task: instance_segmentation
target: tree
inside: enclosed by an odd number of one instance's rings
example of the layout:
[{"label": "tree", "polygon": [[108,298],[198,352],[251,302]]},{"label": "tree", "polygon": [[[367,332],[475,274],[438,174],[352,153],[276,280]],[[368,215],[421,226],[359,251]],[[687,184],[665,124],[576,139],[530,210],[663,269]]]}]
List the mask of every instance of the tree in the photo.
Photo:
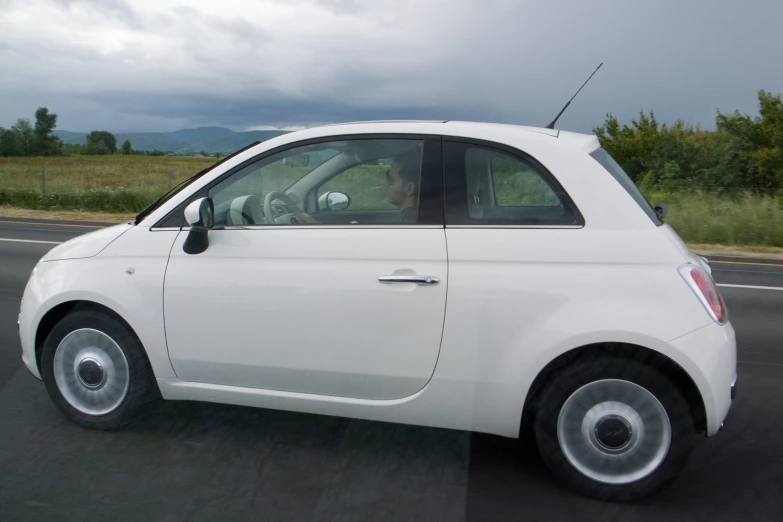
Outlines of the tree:
[{"label": "tree", "polygon": [[682,190],[701,187],[724,188],[741,187],[747,181],[743,174],[744,170],[737,170],[727,155],[731,145],[714,132],[707,132],[678,120],[671,125],[660,125],[652,112],[648,114],[641,112],[638,118],[631,121],[631,125],[620,125],[615,117],[609,113],[603,126],[594,130],[602,145],[623,167],[631,178],[646,191],[660,188],[668,190]]},{"label": "tree", "polygon": [[108,155],[113,154],[117,151],[112,151],[105,143],[105,142],[101,140],[96,143],[87,143],[85,150],[85,154],[92,155]]},{"label": "tree", "polygon": [[734,160],[745,171],[746,185],[754,188],[777,189],[783,187],[783,101],[780,95],[774,95],[762,90],[758,92],[760,117],[752,118],[737,111],[731,114],[718,113],[716,118],[717,132],[727,135],[734,153]]},{"label": "tree", "polygon": [[132,151],[131,145],[130,141],[126,139],[123,143],[122,146],[122,154],[126,155],[130,155]]},{"label": "tree", "polygon": [[716,131],[707,132],[679,121],[670,126],[658,124],[652,112],[648,115],[643,112],[628,125],[622,125],[609,113],[604,124],[594,130],[602,145],[623,167],[632,179],[646,190],[662,189],[671,190],[702,188],[736,194],[742,189],[783,190],[783,101],[780,96],[761,90],[758,94],[760,116],[756,117],[741,114],[737,111],[730,113],[716,113]]},{"label": "tree", "polygon": [[87,143],[86,154],[98,155],[111,154],[116,153],[117,149],[116,139],[114,135],[107,131],[92,131],[86,138]]},{"label": "tree", "polygon": [[39,107],[35,113],[36,121],[34,131],[33,153],[37,155],[58,155],[63,153],[63,149],[61,140],[51,134],[56,127],[57,115],[49,112],[47,107]]},{"label": "tree", "polygon": [[21,153],[18,142],[16,138],[16,134],[10,129],[5,129],[0,126],[0,156],[5,157],[22,155]]},{"label": "tree", "polygon": [[25,118],[19,118],[11,128],[16,144],[17,155],[28,156],[33,154],[34,146],[34,130],[29,120]]}]

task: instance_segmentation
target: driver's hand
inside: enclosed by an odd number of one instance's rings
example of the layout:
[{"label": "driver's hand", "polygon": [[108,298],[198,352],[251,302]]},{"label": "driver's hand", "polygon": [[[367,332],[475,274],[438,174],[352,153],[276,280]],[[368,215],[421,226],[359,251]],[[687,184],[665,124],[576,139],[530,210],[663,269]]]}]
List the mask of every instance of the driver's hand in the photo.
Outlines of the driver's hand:
[{"label": "driver's hand", "polygon": [[317,223],[321,223],[315,219],[310,215],[304,212],[301,212],[301,214],[297,215],[297,219],[302,223],[319,224]]}]

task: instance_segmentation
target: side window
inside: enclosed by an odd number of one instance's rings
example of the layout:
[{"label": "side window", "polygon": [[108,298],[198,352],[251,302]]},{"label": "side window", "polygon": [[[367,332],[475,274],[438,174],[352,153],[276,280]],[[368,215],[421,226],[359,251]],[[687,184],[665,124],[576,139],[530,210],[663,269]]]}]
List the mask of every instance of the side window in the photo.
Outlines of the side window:
[{"label": "side window", "polygon": [[264,158],[241,169],[207,191],[215,205],[215,226],[354,224],[415,224],[417,219],[422,166],[423,140],[401,139],[357,139],[320,143],[296,147]]},{"label": "side window", "polygon": [[501,225],[536,226],[581,225],[581,219],[573,204],[554,178],[532,161],[506,151],[467,143],[444,142],[444,156],[446,167],[447,191],[446,211],[447,225]]},{"label": "side window", "polygon": [[[318,210],[325,211],[330,210],[331,206],[324,196],[330,193],[342,193],[350,196],[350,211],[365,210],[393,210],[397,208],[391,201],[388,188],[390,183],[390,172],[395,163],[393,158],[385,158],[354,166],[340,173],[319,187],[318,192]],[[419,159],[414,160],[418,163]]]},{"label": "side window", "polygon": [[560,200],[555,192],[529,164],[518,159],[504,154],[496,154],[490,159],[490,171],[495,197],[495,201],[498,206],[511,207],[560,206]]}]

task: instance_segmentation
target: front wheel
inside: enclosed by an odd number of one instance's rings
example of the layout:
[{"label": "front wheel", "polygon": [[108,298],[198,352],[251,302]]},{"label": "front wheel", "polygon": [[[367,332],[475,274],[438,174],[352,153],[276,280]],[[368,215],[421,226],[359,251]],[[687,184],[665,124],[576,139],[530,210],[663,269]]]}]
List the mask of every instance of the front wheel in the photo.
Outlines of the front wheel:
[{"label": "front wheel", "polygon": [[571,488],[587,496],[612,501],[630,501],[644,497],[667,486],[685,466],[692,446],[695,431],[689,407],[679,390],[669,379],[655,369],[634,360],[610,358],[578,363],[557,375],[541,396],[535,418],[536,439],[543,458],[552,471]]},{"label": "front wheel", "polygon": [[51,399],[66,417],[84,427],[96,429],[113,429],[129,423],[137,409],[157,396],[157,386],[143,347],[135,335],[125,324],[108,314],[91,308],[83,308],[70,313],[54,326],[44,344],[42,358],[42,376]]}]

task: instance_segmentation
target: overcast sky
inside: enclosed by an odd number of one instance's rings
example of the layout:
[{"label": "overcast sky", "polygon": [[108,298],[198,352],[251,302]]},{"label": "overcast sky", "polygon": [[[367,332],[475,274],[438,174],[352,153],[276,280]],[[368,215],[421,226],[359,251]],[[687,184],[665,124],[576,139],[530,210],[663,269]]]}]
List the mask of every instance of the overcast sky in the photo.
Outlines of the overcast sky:
[{"label": "overcast sky", "polygon": [[45,106],[59,115],[59,130],[164,131],[204,125],[220,125],[235,129],[308,126],[315,123],[375,119],[463,119],[545,126],[599,63],[606,63],[562,117],[557,128],[587,132],[603,122],[608,111],[626,122],[642,109],[654,109],[660,121],[680,119],[712,128],[716,109],[756,113],[756,90],[783,91],[783,0],[556,0],[192,0],[0,0],[0,126],[9,126],[20,116],[32,118],[36,107]]}]

